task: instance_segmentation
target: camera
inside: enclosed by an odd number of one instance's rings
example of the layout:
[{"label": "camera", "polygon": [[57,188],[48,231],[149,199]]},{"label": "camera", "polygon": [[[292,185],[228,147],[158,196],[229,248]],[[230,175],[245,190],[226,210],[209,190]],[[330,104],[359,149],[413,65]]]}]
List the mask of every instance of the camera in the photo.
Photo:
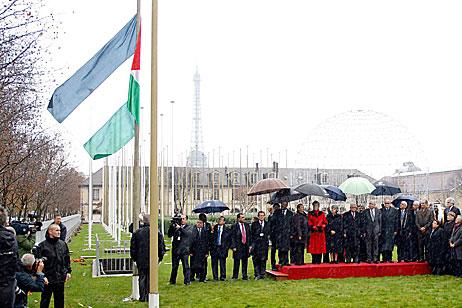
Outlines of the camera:
[{"label": "camera", "polygon": [[181,215],[177,215],[173,216],[170,223],[173,225],[181,225]]},{"label": "camera", "polygon": [[15,230],[17,235],[25,235],[29,233],[33,234],[34,233],[41,230],[42,224],[41,222],[36,222],[38,221],[32,222],[28,222],[12,221],[11,224],[11,228],[12,226]]},{"label": "camera", "polygon": [[45,263],[47,260],[46,256],[41,258],[36,258],[34,263],[32,267],[32,271],[35,272],[37,272],[38,266],[40,262],[41,262]]}]

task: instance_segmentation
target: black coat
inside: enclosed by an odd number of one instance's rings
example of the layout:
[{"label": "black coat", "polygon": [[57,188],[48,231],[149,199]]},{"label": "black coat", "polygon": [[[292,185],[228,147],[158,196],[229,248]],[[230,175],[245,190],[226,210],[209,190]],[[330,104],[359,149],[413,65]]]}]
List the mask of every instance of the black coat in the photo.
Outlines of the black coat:
[{"label": "black coat", "polygon": [[447,259],[447,252],[448,248],[444,240],[445,237],[444,230],[440,228],[436,228],[438,229],[429,232],[428,249],[429,253],[428,257],[428,261],[430,265],[441,265],[445,263]]},{"label": "black coat", "polygon": [[211,256],[219,258],[227,258],[230,245],[231,238],[230,237],[231,233],[230,229],[223,225],[221,236],[221,245],[218,245],[218,241],[217,239],[219,235],[218,232],[218,225],[213,226],[213,232],[211,236],[210,247],[210,252]]},{"label": "black coat", "polygon": [[262,230],[259,220],[252,223],[251,226],[252,241],[251,250],[252,255],[256,258],[262,260],[266,260],[268,256],[268,252],[270,232],[270,225],[266,220]]},{"label": "black coat", "polygon": [[[327,251],[331,253],[339,253],[343,252],[343,223],[342,216],[339,214],[334,215],[331,213],[326,216],[328,223],[326,227],[326,237]],[[333,236],[330,231],[336,231]]]},{"label": "black coat", "polygon": [[298,244],[303,244],[306,246],[308,242],[308,222],[306,214],[301,214],[297,212],[292,218],[292,239],[293,243]]},{"label": "black coat", "polygon": [[48,259],[44,263],[44,273],[50,283],[60,283],[64,282],[68,273],[71,273],[70,257],[68,247],[66,243],[60,239],[50,238],[47,233],[44,241],[41,242],[38,246],[37,253],[37,257],[40,258],[46,257]]},{"label": "black coat", "polygon": [[231,230],[231,243],[230,248],[233,249],[233,258],[238,259],[243,259],[249,257],[249,249],[251,245],[252,238],[249,224],[245,223],[244,224],[245,231],[246,235],[246,242],[244,245],[242,242],[242,236],[240,227],[240,223],[235,223]]},{"label": "black coat", "polygon": [[16,273],[17,287],[23,291],[16,295],[15,302],[15,307],[27,307],[27,296],[28,292],[43,292],[45,287],[44,280],[44,273],[38,274],[34,274],[29,271],[22,265],[21,271]]},{"label": "black coat", "polygon": [[397,241],[403,242],[411,240],[412,236],[415,232],[416,229],[415,222],[412,212],[405,210],[405,213],[403,219],[401,219],[401,210],[399,210],[397,219],[398,219]]},{"label": "black coat", "polygon": [[191,246],[192,238],[192,227],[187,224],[177,229],[171,224],[168,231],[168,236],[172,238],[172,254],[177,255],[189,255]]},{"label": "black coat", "polygon": [[274,214],[275,228],[276,244],[276,248],[280,250],[287,251],[290,249],[290,240],[292,228],[292,221],[293,213],[290,209],[286,209],[286,214],[285,216],[282,209],[277,209]]},{"label": "black coat", "polygon": [[60,239],[65,242],[66,242],[67,232],[67,228],[62,222],[58,225],[60,228]]},{"label": "black coat", "polygon": [[443,213],[444,217],[444,222],[448,221],[447,220],[447,214],[451,211],[455,213],[457,218],[458,215],[461,215],[461,213],[460,209],[454,206],[450,207],[452,208],[446,208]]},{"label": "black coat", "polygon": [[203,227],[200,233],[197,227],[193,227],[192,234],[191,251],[190,249],[191,259],[191,267],[196,269],[203,268],[204,264],[204,261],[207,257],[209,250],[210,235],[209,231],[204,228]]},{"label": "black coat", "polygon": [[380,241],[381,245],[381,251],[392,251],[394,247],[395,239],[395,235],[394,233],[398,231],[399,221],[398,211],[394,208],[390,207],[389,209],[383,208],[381,210],[382,224],[381,237]]},{"label": "black coat", "polygon": [[343,223],[343,233],[345,240],[345,245],[355,245],[359,242],[362,229],[362,222],[361,213],[357,212],[355,213],[355,217],[354,219],[352,213],[353,212],[349,211],[345,213],[344,212],[342,221]]},{"label": "black coat", "polygon": [[17,271],[19,262],[18,251],[18,245],[13,232],[9,230],[2,226],[0,226],[0,285],[5,284],[12,283],[15,278],[15,272]]},{"label": "black coat", "polygon": [[[149,268],[150,260],[150,239],[149,241],[150,233],[150,228],[148,224],[140,227],[131,237],[130,254],[131,259],[135,262],[139,268]],[[163,258],[166,251],[163,236],[158,230],[158,261],[160,262]]]},{"label": "black coat", "polygon": [[274,213],[273,213],[268,216],[268,222],[270,225],[270,239],[272,243],[272,245],[275,245],[277,237],[277,226],[275,218]]}]

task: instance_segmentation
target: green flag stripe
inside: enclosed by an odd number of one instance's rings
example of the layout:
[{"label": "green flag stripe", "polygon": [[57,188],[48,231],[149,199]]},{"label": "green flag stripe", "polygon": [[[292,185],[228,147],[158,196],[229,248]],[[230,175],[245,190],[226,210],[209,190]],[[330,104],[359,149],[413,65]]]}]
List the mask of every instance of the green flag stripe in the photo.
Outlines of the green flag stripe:
[{"label": "green flag stripe", "polygon": [[130,74],[129,87],[128,100],[128,104],[127,102],[128,109],[133,115],[138,125],[140,122],[140,87],[138,82],[135,78],[134,73]]},{"label": "green flag stripe", "polygon": [[128,110],[128,102],[123,104],[113,116],[84,144],[84,148],[89,154],[93,160],[99,159],[113,154],[119,150],[131,140],[134,136],[134,122],[135,118],[133,114]]}]

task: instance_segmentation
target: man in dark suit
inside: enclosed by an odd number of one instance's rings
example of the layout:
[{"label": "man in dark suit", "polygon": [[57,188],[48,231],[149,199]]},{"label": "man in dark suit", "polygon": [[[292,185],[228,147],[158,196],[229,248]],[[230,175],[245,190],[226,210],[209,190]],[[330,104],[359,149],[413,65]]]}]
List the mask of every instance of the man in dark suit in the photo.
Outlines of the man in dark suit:
[{"label": "man in dark suit", "polygon": [[234,266],[233,267],[233,274],[232,278],[237,280],[239,271],[240,263],[242,263],[242,280],[248,280],[247,270],[249,254],[250,246],[252,238],[249,224],[245,223],[245,216],[240,212],[237,216],[237,223],[233,225],[231,233],[231,247],[230,247],[233,251]]},{"label": "man in dark suit", "polygon": [[168,232],[168,236],[172,238],[172,269],[170,279],[170,284],[176,284],[176,279],[180,260],[183,268],[184,280],[184,285],[190,285],[190,274],[189,257],[191,244],[192,232],[192,227],[187,224],[187,215],[181,215],[181,222],[174,221],[170,226]]},{"label": "man in dark suit", "polygon": [[362,216],[363,220],[363,236],[365,240],[367,257],[366,262],[369,263],[373,262],[378,264],[379,252],[378,248],[379,242],[379,238],[381,230],[381,214],[379,209],[377,209],[375,201],[369,201],[368,209],[364,211]]},{"label": "man in dark suit", "polygon": [[[203,227],[208,236],[209,242],[211,239],[211,234],[212,228],[211,224],[207,221],[207,215],[204,213],[200,213],[198,218],[203,222]],[[207,268],[208,270],[207,258],[205,261],[205,266],[204,271],[205,277],[207,277]],[[210,247],[210,242],[209,244],[209,249]],[[191,277],[194,278],[194,276]],[[200,278],[198,277],[197,277],[198,279]],[[208,279],[204,279],[206,280]]]},{"label": "man in dark suit", "polygon": [[411,252],[411,243],[413,228],[415,228],[415,223],[413,220],[412,215],[407,209],[407,201],[401,201],[400,206],[398,217],[399,221],[398,232],[396,239],[398,258],[398,263],[403,261],[408,262],[412,259]]},{"label": "man in dark suit", "polygon": [[254,268],[254,276],[255,280],[263,279],[265,276],[266,268],[266,264],[268,256],[269,241],[270,231],[270,226],[266,220],[265,222],[265,212],[259,210],[258,215],[258,220],[253,222],[251,226],[252,241],[251,250],[252,257]]},{"label": "man in dark suit", "polygon": [[304,211],[304,207],[301,203],[297,205],[297,213],[293,216],[292,221],[292,238],[293,246],[295,247],[294,252],[294,261],[295,265],[304,265],[304,250],[307,244],[308,224],[307,216]]},{"label": "man in dark suit", "polygon": [[445,207],[446,207],[443,214],[444,216],[444,222],[448,221],[447,220],[447,214],[452,211],[453,212],[456,214],[456,218],[459,215],[461,215],[461,213],[460,209],[455,206],[455,199],[451,197],[450,197],[445,200]]},{"label": "man in dark suit", "polygon": [[350,204],[350,211],[343,214],[343,224],[344,228],[343,230],[343,234],[345,241],[346,258],[345,262],[349,263],[352,261],[358,263],[360,262],[359,258],[360,246],[360,239],[362,226],[361,225],[361,217],[357,210],[357,204]]},{"label": "man in dark suit", "polygon": [[270,257],[272,270],[277,270],[276,265],[276,252],[277,230],[277,226],[274,214],[279,208],[281,206],[277,203],[276,202],[273,206],[268,208],[269,213],[270,213],[268,217],[268,222],[270,225],[270,230],[271,250]]},{"label": "man in dark suit", "polygon": [[205,282],[206,278],[205,269],[207,265],[207,260],[209,249],[209,233],[205,230],[204,226],[204,222],[202,220],[198,220],[195,226],[192,231],[192,240],[190,253],[191,273],[191,281],[194,281],[194,277],[198,278],[199,282]]},{"label": "man in dark suit", "polygon": [[429,209],[429,205],[427,200],[420,203],[421,209],[416,213],[416,217],[415,222],[418,230],[417,237],[419,256],[419,262],[423,262],[427,259],[428,249],[427,245],[428,241],[428,235],[431,229],[432,224],[434,217],[434,213]]},{"label": "man in dark suit", "polygon": [[288,252],[290,248],[290,240],[292,225],[292,221],[293,213],[288,207],[288,202],[281,202],[281,208],[274,213],[275,217],[274,218],[276,225],[276,246],[278,251],[279,259],[279,263],[282,267],[289,264]]},{"label": "man in dark suit", "polygon": [[230,230],[225,227],[225,219],[222,215],[218,219],[218,224],[213,227],[212,232],[211,241],[210,246],[211,244],[210,252],[211,256],[213,279],[218,281],[218,262],[220,267],[220,280],[225,282],[226,278],[226,259],[228,256],[228,252],[230,244]]},{"label": "man in dark suit", "polygon": [[385,198],[384,203],[384,208],[381,209],[382,222],[381,239],[381,244],[382,262],[392,262],[392,252],[394,248],[395,238],[397,234],[398,228],[398,222],[399,222],[397,210],[393,207],[391,207],[391,201],[389,198]]}]

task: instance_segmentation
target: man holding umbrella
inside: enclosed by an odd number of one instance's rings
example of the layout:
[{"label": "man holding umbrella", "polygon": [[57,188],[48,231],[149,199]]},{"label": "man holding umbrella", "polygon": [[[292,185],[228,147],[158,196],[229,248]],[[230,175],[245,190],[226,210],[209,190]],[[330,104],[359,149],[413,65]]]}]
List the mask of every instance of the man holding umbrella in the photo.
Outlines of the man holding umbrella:
[{"label": "man holding umbrella", "polygon": [[281,208],[275,212],[274,216],[274,220],[276,225],[276,229],[275,231],[277,235],[276,242],[276,247],[278,251],[279,259],[279,264],[282,266],[289,265],[288,252],[290,248],[290,241],[292,222],[293,213],[288,207],[288,202],[281,202]]},{"label": "man holding umbrella", "polygon": [[265,213],[262,211],[258,211],[258,220],[253,222],[251,226],[251,232],[252,238],[251,251],[254,268],[254,274],[255,280],[263,279],[265,277],[266,267],[266,263],[268,256],[269,241],[270,231],[270,227],[267,221],[265,221]]}]

